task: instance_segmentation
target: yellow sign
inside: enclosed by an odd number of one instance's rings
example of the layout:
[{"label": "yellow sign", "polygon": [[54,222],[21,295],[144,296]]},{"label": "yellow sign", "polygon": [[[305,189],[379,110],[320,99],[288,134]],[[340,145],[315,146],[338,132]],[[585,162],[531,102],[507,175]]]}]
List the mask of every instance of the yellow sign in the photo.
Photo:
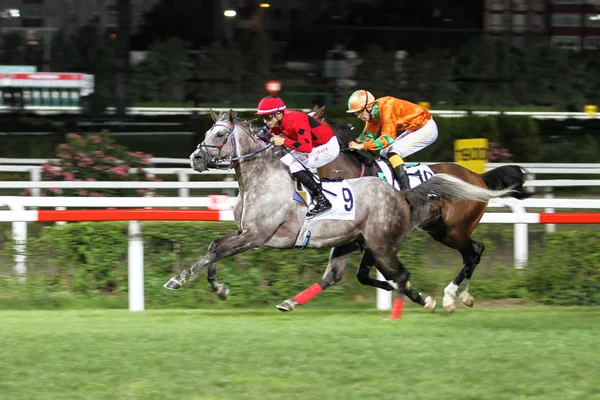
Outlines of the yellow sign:
[{"label": "yellow sign", "polygon": [[485,166],[487,162],[488,139],[482,138],[475,139],[462,139],[454,141],[454,148],[455,162],[477,173],[481,174],[485,172]]},{"label": "yellow sign", "polygon": [[597,106],[595,105],[585,105],[584,110],[584,112],[591,116],[595,115],[595,114],[597,111]]}]

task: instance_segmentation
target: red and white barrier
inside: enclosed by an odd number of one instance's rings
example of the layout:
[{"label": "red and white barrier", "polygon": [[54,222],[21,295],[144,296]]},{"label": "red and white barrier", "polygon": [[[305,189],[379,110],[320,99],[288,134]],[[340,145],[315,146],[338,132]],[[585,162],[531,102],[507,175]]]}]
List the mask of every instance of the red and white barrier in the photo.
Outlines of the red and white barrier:
[{"label": "red and white barrier", "polygon": [[151,220],[158,221],[233,221],[233,211],[229,210],[172,210],[150,209],[128,209],[102,210],[91,209],[87,210],[37,210],[15,211],[0,211],[0,221],[31,222],[50,222],[65,221],[72,222],[95,221],[123,221],[142,220],[147,221]]},{"label": "red and white barrier", "polygon": [[[15,258],[15,271],[24,278],[26,271],[25,249],[27,237],[27,222],[90,221],[129,221],[128,262],[129,288],[129,311],[144,311],[143,273],[144,269],[143,258],[143,238],[139,221],[233,221],[233,213],[229,200],[213,199],[209,203],[226,209],[197,210],[153,209],[86,209],[56,210],[25,210],[24,203],[33,200],[25,198],[19,198],[11,202],[9,198],[5,198],[4,204],[10,205],[11,211],[0,211],[0,221],[13,221],[13,237],[15,238],[18,254]],[[527,213],[522,206],[509,203],[490,204],[491,207],[509,206],[513,209],[512,213],[488,212],[482,217],[481,223],[506,223],[515,225],[515,267],[520,268],[526,264],[528,255],[527,230],[528,224],[600,224],[600,213]],[[89,199],[77,198],[78,205],[86,204],[90,207],[110,206],[105,202],[114,201],[121,202],[120,207],[127,200],[131,200],[128,204],[135,199]],[[378,289],[377,307],[382,310],[391,308],[391,293]],[[145,206],[144,202],[153,201],[155,206],[164,206],[161,202],[169,199],[173,205],[179,202],[171,199],[161,198],[152,199],[140,198],[138,206]],[[569,208],[596,207],[597,200],[590,200],[578,205],[576,200],[568,201]],[[189,198],[189,204],[177,204],[181,206],[190,206],[199,201]],[[56,202],[59,198],[42,200]],[[42,206],[41,202],[36,206]]]},{"label": "red and white barrier", "polygon": [[[33,210],[11,211],[0,211],[0,222],[50,222],[65,221],[72,222],[95,221],[129,221],[133,220],[144,221],[233,221],[233,210],[181,210],[159,209],[88,209],[86,210]],[[480,222],[485,223],[532,224],[600,224],[600,213],[486,213]]]}]

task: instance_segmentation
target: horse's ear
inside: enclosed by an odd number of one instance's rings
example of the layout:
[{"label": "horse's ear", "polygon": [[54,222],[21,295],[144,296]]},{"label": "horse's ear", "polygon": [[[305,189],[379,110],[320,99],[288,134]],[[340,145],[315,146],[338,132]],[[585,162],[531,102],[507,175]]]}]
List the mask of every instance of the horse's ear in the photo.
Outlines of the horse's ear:
[{"label": "horse's ear", "polygon": [[212,118],[214,122],[217,122],[219,120],[219,116],[211,109],[210,108],[210,113]]},{"label": "horse's ear", "polygon": [[230,108],[229,115],[229,119],[230,123],[232,123],[233,124],[236,118],[236,116],[235,112],[231,109]]},{"label": "horse's ear", "polygon": [[325,110],[325,106],[321,107],[316,109],[314,114],[313,117],[318,120],[321,120],[324,114]]},{"label": "horse's ear", "polygon": [[318,105],[315,105],[311,111],[311,112],[315,112],[319,109]]}]

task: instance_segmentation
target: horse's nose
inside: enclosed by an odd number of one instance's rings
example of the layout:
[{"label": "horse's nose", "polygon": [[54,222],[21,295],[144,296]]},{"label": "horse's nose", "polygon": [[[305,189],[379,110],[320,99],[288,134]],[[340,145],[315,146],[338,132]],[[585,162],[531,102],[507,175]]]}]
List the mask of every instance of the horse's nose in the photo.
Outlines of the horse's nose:
[{"label": "horse's nose", "polygon": [[189,158],[190,158],[190,164],[192,168],[193,169],[197,171],[201,172],[206,170],[206,158],[204,154],[201,150],[202,149],[198,149],[192,153]]}]

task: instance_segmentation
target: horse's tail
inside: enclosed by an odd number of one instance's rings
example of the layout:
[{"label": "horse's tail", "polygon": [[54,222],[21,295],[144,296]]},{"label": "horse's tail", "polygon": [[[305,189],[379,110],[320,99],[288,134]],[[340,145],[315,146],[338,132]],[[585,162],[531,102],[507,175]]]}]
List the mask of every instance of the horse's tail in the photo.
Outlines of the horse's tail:
[{"label": "horse's tail", "polygon": [[513,192],[512,188],[497,190],[486,189],[466,182],[451,175],[441,173],[435,175],[427,181],[413,189],[402,192],[407,200],[415,209],[422,205],[429,210],[430,196],[435,195],[441,198],[453,201],[457,200],[478,201],[486,201],[493,198],[505,197]]},{"label": "horse's tail", "polygon": [[523,185],[524,183],[524,177],[522,168],[517,165],[505,165],[493,169],[481,175],[488,189],[495,190],[500,190],[510,188],[514,189],[510,196],[521,200],[532,196],[533,192],[529,193],[524,191]]}]

